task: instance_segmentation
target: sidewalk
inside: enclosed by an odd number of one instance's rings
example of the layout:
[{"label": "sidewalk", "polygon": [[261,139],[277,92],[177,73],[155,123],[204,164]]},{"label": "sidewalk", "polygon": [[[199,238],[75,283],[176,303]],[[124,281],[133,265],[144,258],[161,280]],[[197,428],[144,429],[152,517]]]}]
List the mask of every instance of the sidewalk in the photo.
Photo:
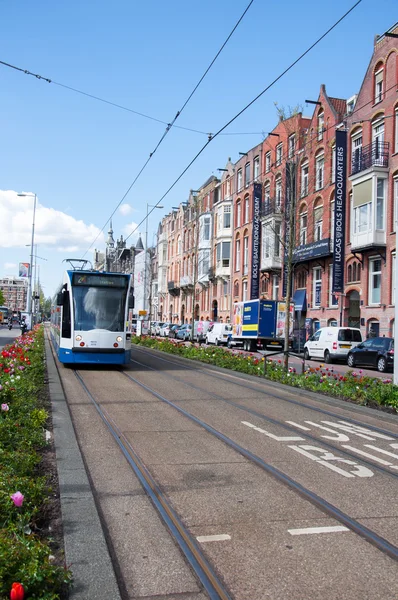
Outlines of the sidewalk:
[{"label": "sidewalk", "polygon": [[120,594],[108,549],[88,477],[76,437],[69,410],[49,342],[45,335],[46,355],[53,424],[53,432],[56,455],[63,525],[66,564],[72,571],[74,580],[70,595],[72,600],[120,600]]}]

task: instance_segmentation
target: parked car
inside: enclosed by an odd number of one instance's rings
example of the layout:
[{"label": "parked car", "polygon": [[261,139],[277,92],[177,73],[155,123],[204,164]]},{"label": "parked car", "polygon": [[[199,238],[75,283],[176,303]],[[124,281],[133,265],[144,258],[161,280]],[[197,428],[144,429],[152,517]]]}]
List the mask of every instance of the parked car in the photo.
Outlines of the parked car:
[{"label": "parked car", "polygon": [[217,322],[210,325],[206,334],[206,343],[208,344],[212,343],[218,346],[223,344],[227,345],[231,335],[232,331],[232,325]]},{"label": "parked car", "polygon": [[190,324],[183,324],[178,330],[176,334],[176,338],[182,340],[186,341],[191,339],[191,335],[192,327]]},{"label": "parked car", "polygon": [[393,369],[394,361],[394,339],[385,337],[376,337],[364,341],[349,351],[347,358],[347,363],[349,367],[354,367],[357,365],[376,367],[380,372],[384,372],[388,369]]},{"label": "parked car", "polygon": [[204,342],[206,339],[206,334],[212,322],[208,321],[195,321],[194,324],[194,340],[198,343]]},{"label": "parked car", "polygon": [[350,350],[362,342],[362,335],[360,329],[345,327],[326,327],[320,329],[308,339],[304,346],[304,358],[307,360],[311,358],[319,358],[323,360],[327,363],[331,363],[335,360],[346,360]]},{"label": "parked car", "polygon": [[168,337],[169,335],[170,328],[171,328],[173,324],[171,323],[164,323],[159,332],[160,337]]},{"label": "parked car", "polygon": [[155,327],[155,335],[160,335],[160,331],[164,324],[164,322],[157,322],[156,326]]},{"label": "parked car", "polygon": [[168,334],[170,338],[176,338],[176,335],[178,331],[181,327],[181,325],[179,324],[175,324],[171,326],[169,330],[169,334]]}]

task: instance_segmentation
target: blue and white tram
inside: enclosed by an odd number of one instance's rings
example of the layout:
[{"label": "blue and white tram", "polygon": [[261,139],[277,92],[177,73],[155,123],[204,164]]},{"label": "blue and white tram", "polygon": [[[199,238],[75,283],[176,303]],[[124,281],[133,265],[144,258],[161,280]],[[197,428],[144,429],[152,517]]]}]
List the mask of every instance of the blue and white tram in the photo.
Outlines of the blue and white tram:
[{"label": "blue and white tram", "polygon": [[51,313],[51,336],[60,362],[68,364],[86,363],[91,364],[126,364],[130,361],[131,341],[131,334],[128,330],[128,319],[129,311],[134,305],[131,275],[119,273],[107,273],[79,270],[65,271],[62,283],[54,298]]}]

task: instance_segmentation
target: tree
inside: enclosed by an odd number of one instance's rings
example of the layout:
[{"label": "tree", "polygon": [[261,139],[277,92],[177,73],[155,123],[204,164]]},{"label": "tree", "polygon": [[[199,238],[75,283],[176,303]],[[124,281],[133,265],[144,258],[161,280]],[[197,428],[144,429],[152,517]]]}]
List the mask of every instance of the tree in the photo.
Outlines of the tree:
[{"label": "tree", "polygon": [[2,290],[0,290],[0,305],[5,305],[5,298]]}]

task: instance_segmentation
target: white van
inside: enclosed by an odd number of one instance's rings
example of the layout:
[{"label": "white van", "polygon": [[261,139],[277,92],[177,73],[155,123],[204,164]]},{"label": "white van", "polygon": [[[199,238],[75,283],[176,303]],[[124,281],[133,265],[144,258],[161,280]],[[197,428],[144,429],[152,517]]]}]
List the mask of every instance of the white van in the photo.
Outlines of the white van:
[{"label": "white van", "polygon": [[228,340],[232,333],[232,325],[216,322],[210,324],[206,334],[206,344],[215,344],[218,346],[222,344],[227,345]]},{"label": "white van", "polygon": [[326,327],[320,329],[308,339],[304,346],[304,358],[307,360],[311,358],[319,358],[327,363],[331,363],[335,360],[346,360],[349,350],[362,342],[362,335],[360,329],[345,327]]}]

